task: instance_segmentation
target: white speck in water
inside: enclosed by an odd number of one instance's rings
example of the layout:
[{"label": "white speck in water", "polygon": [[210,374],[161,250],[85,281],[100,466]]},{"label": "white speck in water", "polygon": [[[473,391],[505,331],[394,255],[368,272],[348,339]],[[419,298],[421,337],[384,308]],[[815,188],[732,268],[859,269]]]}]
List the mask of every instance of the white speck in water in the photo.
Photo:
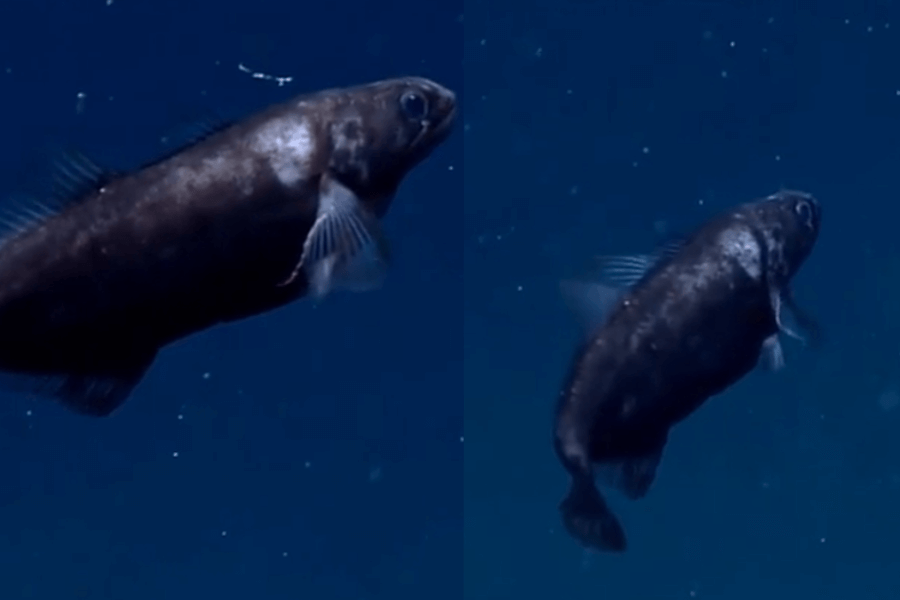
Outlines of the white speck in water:
[{"label": "white speck in water", "polygon": [[211,375],[210,372],[205,372],[202,377],[203,377],[204,380],[206,380],[210,379]]}]

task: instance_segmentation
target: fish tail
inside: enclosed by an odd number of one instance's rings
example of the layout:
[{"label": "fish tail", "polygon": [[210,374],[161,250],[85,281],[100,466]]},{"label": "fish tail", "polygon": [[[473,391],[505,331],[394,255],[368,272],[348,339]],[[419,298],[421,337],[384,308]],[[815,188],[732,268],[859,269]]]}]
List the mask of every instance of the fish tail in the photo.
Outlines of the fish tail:
[{"label": "fish tail", "polygon": [[583,545],[592,549],[609,552],[624,552],[627,545],[624,530],[590,477],[586,475],[579,475],[574,477],[568,494],[559,507],[564,525],[569,534]]}]

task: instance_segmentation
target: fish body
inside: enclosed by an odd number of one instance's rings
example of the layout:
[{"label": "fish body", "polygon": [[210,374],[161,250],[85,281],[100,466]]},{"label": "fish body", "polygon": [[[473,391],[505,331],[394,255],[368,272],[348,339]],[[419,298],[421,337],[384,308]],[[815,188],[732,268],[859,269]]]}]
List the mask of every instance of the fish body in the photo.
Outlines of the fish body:
[{"label": "fish body", "polygon": [[816,198],[803,192],[785,191],[739,206],[709,221],[688,238],[671,243],[650,255],[609,258],[604,264],[605,283],[570,281],[562,282],[563,295],[586,320],[591,332],[576,354],[557,406],[554,441],[555,452],[573,480],[568,495],[559,506],[566,530],[585,547],[607,551],[624,551],[627,545],[624,530],[595,484],[597,479],[607,482],[631,499],[643,498],[652,484],[671,428],[696,410],[711,397],[725,391],[758,365],[761,355],[773,371],[783,367],[784,359],[779,336],[801,337],[787,317],[814,336],[816,325],[794,302],[789,283],[812,250],[820,228],[821,210]]},{"label": "fish body", "polygon": [[336,289],[365,290],[379,286],[390,257],[379,224],[404,177],[448,137],[456,115],[455,94],[430,80],[409,77],[303,95],[217,129],[184,148],[130,173],[106,172],[84,156],[72,156],[58,167],[58,180],[72,191],[59,207],[36,209],[41,213],[0,240],[0,367],[8,387],[50,395],[79,413],[101,416],[109,414],[129,396],[163,346],[215,325],[256,315],[311,294],[321,298]]}]

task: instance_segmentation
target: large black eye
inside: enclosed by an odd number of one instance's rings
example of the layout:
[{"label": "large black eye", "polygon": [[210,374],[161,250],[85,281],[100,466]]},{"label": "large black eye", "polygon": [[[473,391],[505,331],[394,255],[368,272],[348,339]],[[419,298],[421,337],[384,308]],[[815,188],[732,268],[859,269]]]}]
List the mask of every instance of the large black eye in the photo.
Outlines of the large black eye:
[{"label": "large black eye", "polygon": [[423,119],[427,113],[428,107],[426,99],[419,92],[405,92],[400,99],[400,104],[403,111],[407,117],[417,120]]},{"label": "large black eye", "polygon": [[809,202],[803,200],[796,202],[794,209],[800,221],[808,226],[812,226],[813,222],[813,210]]}]

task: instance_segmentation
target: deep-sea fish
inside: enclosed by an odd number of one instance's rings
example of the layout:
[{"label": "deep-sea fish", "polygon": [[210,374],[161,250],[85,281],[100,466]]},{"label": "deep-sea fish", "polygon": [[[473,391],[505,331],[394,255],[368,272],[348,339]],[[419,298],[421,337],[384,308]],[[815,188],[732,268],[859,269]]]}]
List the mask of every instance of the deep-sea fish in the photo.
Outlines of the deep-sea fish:
[{"label": "deep-sea fish", "polygon": [[67,191],[56,207],[36,202],[20,208],[31,216],[13,227],[0,242],[0,369],[6,389],[44,394],[83,414],[106,416],[123,403],[165,345],[215,325],[260,314],[310,294],[320,298],[337,289],[364,291],[380,285],[388,263],[388,248],[379,224],[404,177],[448,137],[456,117],[456,95],[431,80],[409,77],[303,95],[231,123],[223,123],[179,149],[131,172],[109,172],[77,152],[58,165],[55,179]]},{"label": "deep-sea fish", "polygon": [[820,228],[821,212],[818,200],[804,192],[782,191],[763,199],[746,203],[713,218],[688,237],[668,243],[652,254],[605,259],[602,282],[565,281],[560,285],[567,303],[585,319],[591,333],[577,352],[558,400],[554,436],[555,452],[572,479],[568,494],[559,506],[565,528],[583,547],[621,553],[627,546],[624,530],[595,483],[607,483],[630,499],[645,497],[653,481],[671,428],[754,369],[762,356],[764,364],[775,371],[785,365],[780,336],[803,339],[802,329],[813,339],[818,327],[794,302],[789,283],[814,248]]}]

